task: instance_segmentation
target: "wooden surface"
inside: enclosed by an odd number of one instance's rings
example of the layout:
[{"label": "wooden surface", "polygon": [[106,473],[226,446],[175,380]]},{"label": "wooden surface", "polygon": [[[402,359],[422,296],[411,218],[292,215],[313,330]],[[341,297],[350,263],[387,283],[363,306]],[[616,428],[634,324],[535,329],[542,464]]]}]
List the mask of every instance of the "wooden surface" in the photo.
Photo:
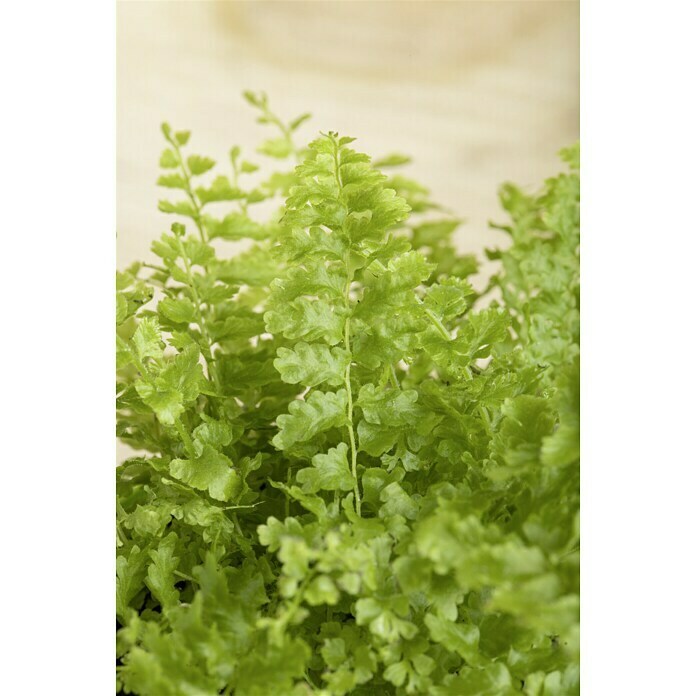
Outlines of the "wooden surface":
[{"label": "wooden surface", "polygon": [[557,1],[395,2],[136,2],[123,0],[118,5],[118,79],[117,210],[119,267],[149,256],[149,245],[171,222],[155,208],[162,193],[155,185],[162,142],[159,127],[161,120],[193,131],[192,144],[197,152],[223,160],[231,144],[252,147],[264,133],[240,95],[243,89],[266,90],[276,111],[288,117],[310,110],[315,116],[301,132],[308,140],[316,131],[332,129],[358,138],[357,147],[376,156],[399,150],[415,157],[409,171],[432,189],[436,198],[469,222],[458,233],[457,241],[462,250],[479,252],[499,238],[486,225],[491,218],[501,220],[495,189],[505,179],[532,186],[557,170],[556,151],[578,138],[578,3]]}]

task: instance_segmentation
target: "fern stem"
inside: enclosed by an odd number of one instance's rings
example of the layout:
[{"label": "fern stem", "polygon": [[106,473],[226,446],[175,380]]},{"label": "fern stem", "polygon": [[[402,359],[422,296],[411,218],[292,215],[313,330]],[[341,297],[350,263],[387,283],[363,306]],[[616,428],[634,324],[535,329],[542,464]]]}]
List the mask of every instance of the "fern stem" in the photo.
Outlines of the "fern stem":
[{"label": "fern stem", "polygon": [[189,171],[184,158],[181,152],[180,147],[176,139],[164,134],[173,149],[185,181],[185,192],[191,203],[194,209],[195,213],[194,221],[197,227],[201,239],[205,244],[209,241],[202,220],[202,213],[201,206],[193,191],[191,183],[191,175]]},{"label": "fern stem", "polygon": [[[348,431],[351,454],[351,471],[354,483],[355,510],[357,515],[361,517],[361,500],[357,468],[357,451],[353,417],[353,403],[351,379],[351,358],[348,363],[345,374],[345,387],[347,395],[347,409]],[[351,350],[350,339],[350,314],[351,310],[350,291],[352,280],[352,274],[350,270],[350,242],[344,261],[346,273],[346,283],[344,293],[345,306],[348,313],[344,326],[344,348],[350,354]],[[339,196],[343,186],[340,174],[340,162],[338,145],[334,142],[334,152],[335,174]]]},{"label": "fern stem", "polygon": [[190,436],[183,425],[180,418],[178,416],[174,422],[177,432],[180,438],[183,443],[189,458],[195,459],[196,453]]},{"label": "fern stem", "polygon": [[393,362],[392,364],[391,362],[389,366],[390,370],[390,376],[393,386],[397,389],[401,389],[401,388],[396,372]]},{"label": "fern stem", "polygon": [[134,348],[131,340],[128,344],[132,360],[141,376],[144,381],[152,385],[153,380],[149,372],[142,361],[138,356],[137,352]]},{"label": "fern stem", "polygon": [[157,272],[164,273],[168,273],[168,269],[163,266],[162,266],[155,264],[144,262],[143,261],[142,266],[142,267],[157,271]]},{"label": "fern stem", "polygon": [[221,392],[221,385],[215,364],[212,354],[212,342],[207,327],[200,298],[196,289],[190,262],[181,239],[177,236],[178,247],[184,263],[186,274],[193,299],[197,322],[206,345],[204,347],[204,357],[206,361],[208,376],[213,382],[218,392]]},{"label": "fern stem", "polygon": [[178,576],[187,581],[193,584],[198,584],[198,581],[191,576],[187,574],[177,570],[173,570],[173,574]]},{"label": "fern stem", "polygon": [[490,440],[493,438],[493,432],[490,417],[487,410],[485,406],[478,406],[477,410],[483,422],[486,433]]},{"label": "fern stem", "polygon": [[[351,380],[351,363],[349,360],[345,374],[345,387],[347,394],[347,406],[348,432],[351,451],[351,471],[354,482],[354,489],[356,514],[361,517],[361,499],[357,471],[357,452],[353,419],[353,404]],[[350,354],[350,317],[347,316],[344,329],[344,347]]]},{"label": "fern stem", "polygon": [[291,130],[280,118],[270,111],[266,104],[262,108],[265,118],[279,129],[285,139],[290,147],[292,153],[298,161],[300,161],[299,152],[293,140]]},{"label": "fern stem", "polygon": [[283,629],[291,622],[301,605],[304,598],[304,594],[309,584],[315,577],[317,572],[315,567],[307,572],[307,574],[298,587],[294,596],[288,607],[285,615],[281,620]]},{"label": "fern stem", "polygon": [[[233,187],[239,189],[239,168],[237,162],[234,157],[231,162],[232,166],[233,174]],[[240,198],[237,202],[239,206],[242,213],[246,215],[248,210],[247,200],[244,198]]]},{"label": "fern stem", "polygon": [[425,307],[424,311],[443,338],[448,341],[452,341],[452,337],[448,330],[446,329],[438,317],[429,309]]}]

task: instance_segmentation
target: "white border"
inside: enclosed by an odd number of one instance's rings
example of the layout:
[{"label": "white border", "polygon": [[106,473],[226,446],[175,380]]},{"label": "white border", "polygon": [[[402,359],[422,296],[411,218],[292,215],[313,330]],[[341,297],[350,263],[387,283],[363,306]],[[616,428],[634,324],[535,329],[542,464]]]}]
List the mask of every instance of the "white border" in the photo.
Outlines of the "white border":
[{"label": "white border", "polygon": [[584,0],[581,4],[582,278],[582,685],[587,696],[688,694],[693,692],[695,512],[694,399],[694,309],[696,270],[694,208],[696,181],[694,177],[696,118],[694,94],[694,5],[686,2],[615,2]]},{"label": "white border", "polygon": [[2,339],[0,482],[1,491],[0,598],[2,602],[3,666],[0,672],[0,693],[11,695],[66,693],[82,695],[114,693],[114,553],[113,274],[115,266],[115,3],[91,0],[87,2],[5,2],[0,19],[0,63],[3,75],[0,113],[1,233]]}]

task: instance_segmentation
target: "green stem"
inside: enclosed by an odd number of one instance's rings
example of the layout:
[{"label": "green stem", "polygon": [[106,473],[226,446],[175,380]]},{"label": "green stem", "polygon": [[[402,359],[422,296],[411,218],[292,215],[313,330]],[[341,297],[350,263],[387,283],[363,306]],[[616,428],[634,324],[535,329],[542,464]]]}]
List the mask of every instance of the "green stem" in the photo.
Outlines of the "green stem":
[{"label": "green stem", "polygon": [[390,377],[394,388],[399,389],[401,388],[398,379],[395,369],[394,365],[390,364],[389,366],[390,370]]},{"label": "green stem", "polygon": [[[359,518],[361,515],[361,500],[357,470],[357,452],[353,416],[353,401],[351,379],[351,371],[352,355],[346,367],[344,383],[347,394],[347,408],[348,430],[351,454],[351,471],[354,482],[355,510]],[[344,348],[350,354],[351,349],[350,338],[350,314],[346,319],[344,326]],[[350,305],[349,294],[351,282],[351,277],[348,275],[345,293],[345,298],[346,308],[350,313]],[[346,272],[348,273],[348,266],[346,262]]]},{"label": "green stem", "polygon": [[167,139],[173,148],[185,181],[185,192],[191,203],[195,212],[194,220],[200,235],[202,241],[207,244],[208,238],[202,220],[202,214],[201,207],[191,185],[191,176],[179,146],[175,138],[167,136]]},{"label": "green stem", "polygon": [[118,513],[116,517],[116,533],[118,537],[124,545],[128,543],[128,538],[125,534],[121,528],[121,521],[122,520],[118,519],[120,514],[121,518],[126,516],[126,512],[121,504],[117,498],[116,503],[116,509]]},{"label": "green stem", "polygon": [[442,323],[438,317],[428,308],[424,308],[424,313],[428,316],[443,338],[448,341],[452,341],[452,336]]},{"label": "green stem", "polygon": [[132,360],[140,374],[143,379],[147,382],[151,384],[153,383],[152,377],[139,357],[138,358],[137,352],[129,341],[129,347]]},{"label": "green stem", "polygon": [[198,584],[198,583],[194,578],[189,575],[175,569],[172,573],[180,577],[185,580],[194,584]]},{"label": "green stem", "polygon": [[145,268],[151,269],[162,273],[169,273],[168,269],[163,266],[158,265],[144,262],[141,265]]},{"label": "green stem", "polygon": [[[354,483],[355,510],[357,515],[361,517],[361,499],[357,469],[357,451],[353,415],[353,400],[351,380],[351,371],[352,357],[346,368],[344,382],[347,395],[347,408],[348,432],[351,455],[351,471]],[[344,259],[346,274],[346,284],[344,290],[344,302],[347,315],[344,326],[344,348],[350,354],[351,350],[350,337],[350,317],[351,311],[350,292],[352,281],[352,274],[350,270],[350,244]],[[342,188],[338,144],[335,143],[334,151],[335,173],[339,196]]]},{"label": "green stem", "polygon": [[305,673],[305,680],[308,685],[312,688],[315,689],[319,689],[319,687],[314,683],[309,674],[307,670]]},{"label": "green stem", "polygon": [[[239,190],[239,169],[237,164],[236,159],[232,159],[233,179],[233,186]],[[237,201],[243,214],[247,214],[248,207],[246,199],[242,198]]]},{"label": "green stem", "polygon": [[196,459],[196,453],[190,436],[180,419],[177,417],[174,422],[175,427],[180,438],[183,443],[187,453],[190,459]]},{"label": "green stem", "polygon": [[240,524],[236,512],[232,514],[232,519],[236,529],[239,534],[242,538],[246,539],[246,537]]},{"label": "green stem", "polygon": [[282,121],[282,120],[269,110],[267,106],[263,107],[264,116],[267,120],[269,122],[276,126],[281,132],[283,136],[287,141],[295,158],[299,161],[299,153],[292,138],[292,132]]},{"label": "green stem", "polygon": [[[353,405],[351,381],[351,365],[349,361],[345,375],[345,387],[347,394],[347,407],[348,431],[351,454],[351,471],[354,482],[355,508],[357,516],[361,517],[361,499],[357,471],[357,452],[354,428],[353,415]],[[347,351],[350,352],[349,333],[350,319],[346,318],[344,343]]]},{"label": "green stem", "polygon": [[184,263],[186,275],[192,295],[196,314],[195,317],[201,331],[205,344],[203,351],[207,366],[208,376],[213,382],[218,393],[221,393],[221,385],[215,364],[212,354],[212,343],[204,317],[201,301],[196,289],[190,262],[188,258],[183,244],[180,237],[177,236],[177,243]]},{"label": "green stem", "polygon": [[340,174],[340,167],[339,148],[338,143],[334,141],[334,150],[333,157],[335,165],[335,177],[338,188],[339,196],[343,186]]},{"label": "green stem", "polygon": [[485,431],[489,438],[493,438],[493,433],[491,421],[487,409],[483,406],[479,406],[477,410],[483,422]]},{"label": "green stem", "polygon": [[302,581],[295,594],[282,621],[283,626],[287,626],[290,622],[299,608],[303,599],[303,595],[308,585],[314,578],[316,574],[316,570],[313,569],[308,571],[308,573]]}]

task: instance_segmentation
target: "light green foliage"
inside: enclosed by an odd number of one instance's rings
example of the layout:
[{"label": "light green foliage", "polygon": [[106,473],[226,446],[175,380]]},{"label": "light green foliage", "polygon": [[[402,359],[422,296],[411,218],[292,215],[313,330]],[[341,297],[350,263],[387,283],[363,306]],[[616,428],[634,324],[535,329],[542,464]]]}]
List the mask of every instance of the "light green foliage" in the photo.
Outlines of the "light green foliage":
[{"label": "light green foliage", "polygon": [[340,390],[336,393],[328,392],[313,391],[306,400],[296,400],[291,403],[289,409],[290,413],[278,416],[277,421],[279,432],[273,439],[273,444],[279,449],[289,449],[296,443],[312,440],[316,435],[331,428],[343,426],[347,421],[346,413],[347,395],[345,390]]},{"label": "light green foliage", "polygon": [[323,344],[307,344],[301,342],[295,345],[294,350],[282,347],[278,349],[278,358],[274,361],[274,365],[284,381],[293,384],[300,383],[309,387],[314,387],[325,382],[332,386],[337,386],[343,383],[345,373],[350,361],[350,354],[344,349],[337,347],[332,348]]},{"label": "light green foliage", "polygon": [[297,472],[296,479],[304,488],[306,492],[315,493],[320,490],[341,490],[348,491],[353,488],[353,481],[350,471],[347,456],[348,446],[341,441],[335,448],[331,448],[327,454],[316,454],[312,460],[313,467],[303,469]]},{"label": "light green foliage", "polygon": [[[120,464],[117,473],[117,614],[118,684],[124,694],[155,695],[316,696],[432,694],[436,696],[570,696],[579,692],[579,244],[577,147],[563,153],[572,171],[549,180],[535,196],[508,184],[500,191],[511,244],[503,251],[487,252],[500,263],[487,291],[479,296],[467,280],[478,269],[475,258],[458,255],[451,238],[460,224],[431,201],[426,188],[402,174],[384,175],[380,170],[409,164],[408,157],[392,154],[376,162],[353,148],[353,139],[330,132],[300,146],[298,132],[308,115],[286,122],[273,112],[264,93],[244,95],[270,133],[250,160],[236,145],[221,163],[191,150],[191,134],[164,125],[160,210],[177,219],[151,248],[158,261],[134,265],[117,275],[117,434],[141,454]],[[249,239],[249,250],[233,257],[220,251],[227,240]],[[264,218],[255,206],[263,200],[273,202]],[[260,160],[282,168],[265,173]]]},{"label": "light green foliage", "polygon": [[172,476],[198,490],[207,491],[213,499],[224,501],[229,500],[239,483],[239,476],[229,458],[209,445],[205,445],[200,455],[192,459],[173,459],[169,466],[169,470]]}]

